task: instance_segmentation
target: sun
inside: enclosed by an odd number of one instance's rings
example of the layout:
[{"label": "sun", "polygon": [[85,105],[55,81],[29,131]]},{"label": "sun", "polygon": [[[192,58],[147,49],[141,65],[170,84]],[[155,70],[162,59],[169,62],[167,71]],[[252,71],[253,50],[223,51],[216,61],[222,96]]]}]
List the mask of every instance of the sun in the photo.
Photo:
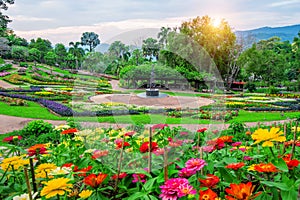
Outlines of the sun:
[{"label": "sun", "polygon": [[214,20],[213,18],[212,25],[215,27],[219,27],[222,21],[222,19],[220,18],[215,18]]}]

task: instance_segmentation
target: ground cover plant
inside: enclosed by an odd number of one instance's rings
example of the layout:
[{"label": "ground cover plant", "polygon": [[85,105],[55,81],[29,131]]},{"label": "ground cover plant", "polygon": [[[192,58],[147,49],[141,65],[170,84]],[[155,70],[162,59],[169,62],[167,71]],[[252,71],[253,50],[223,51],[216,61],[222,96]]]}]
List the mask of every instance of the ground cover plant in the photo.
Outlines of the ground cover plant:
[{"label": "ground cover plant", "polygon": [[171,128],[166,124],[158,124],[148,129],[138,126],[119,129],[104,129],[100,127],[93,129],[83,129],[70,120],[69,125],[63,125],[55,127],[42,121],[33,121],[22,130],[2,137],[6,147],[2,151],[3,159],[1,163],[1,199],[8,199],[28,196],[29,187],[33,196],[42,199],[174,199],[242,199],[296,199],[298,194],[300,169],[299,164],[300,131],[297,123],[279,124],[270,127],[262,125],[248,129],[241,123],[234,123],[225,131],[200,129],[196,132],[191,132],[180,127]]}]

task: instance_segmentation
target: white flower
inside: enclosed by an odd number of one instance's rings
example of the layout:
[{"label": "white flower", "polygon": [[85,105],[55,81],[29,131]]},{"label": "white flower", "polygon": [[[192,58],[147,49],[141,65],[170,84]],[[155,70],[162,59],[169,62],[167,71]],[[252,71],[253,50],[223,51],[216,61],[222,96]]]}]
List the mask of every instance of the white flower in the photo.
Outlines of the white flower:
[{"label": "white flower", "polygon": [[54,130],[61,130],[59,131],[65,130],[71,128],[69,127],[71,126],[67,125],[61,124],[63,125],[55,126]]},{"label": "white flower", "polygon": [[92,134],[93,132],[94,131],[90,129],[87,129],[80,131],[73,133],[78,136],[85,137]]},{"label": "white flower", "polygon": [[64,167],[60,168],[62,167],[57,167],[57,168],[53,170],[48,174],[53,175],[58,175],[69,174],[72,170],[73,169],[68,167]]},{"label": "white flower", "polygon": [[[30,200],[29,196],[30,195],[26,193],[24,194],[13,197],[13,200]],[[37,192],[33,194],[32,195],[33,200],[36,196],[37,196],[38,192]]]}]

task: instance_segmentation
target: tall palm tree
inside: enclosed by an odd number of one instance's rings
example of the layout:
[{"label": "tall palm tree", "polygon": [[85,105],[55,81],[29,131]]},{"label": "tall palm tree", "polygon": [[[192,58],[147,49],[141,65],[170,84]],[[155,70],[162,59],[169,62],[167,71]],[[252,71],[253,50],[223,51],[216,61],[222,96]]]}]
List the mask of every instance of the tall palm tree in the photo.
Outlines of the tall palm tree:
[{"label": "tall palm tree", "polygon": [[78,64],[80,63],[81,65],[82,61],[83,57],[84,57],[85,53],[84,49],[80,47],[81,43],[79,42],[70,42],[69,44],[70,48],[69,49],[69,53],[71,53],[75,58],[76,65],[76,69],[78,69]]}]

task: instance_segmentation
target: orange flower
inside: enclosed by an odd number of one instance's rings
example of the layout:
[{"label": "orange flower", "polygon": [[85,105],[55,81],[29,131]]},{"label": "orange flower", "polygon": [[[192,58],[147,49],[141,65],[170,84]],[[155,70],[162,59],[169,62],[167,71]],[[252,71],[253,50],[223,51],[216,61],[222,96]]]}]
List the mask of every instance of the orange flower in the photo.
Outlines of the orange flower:
[{"label": "orange flower", "polygon": [[252,134],[251,131],[246,131],[245,135],[246,134],[247,135],[251,135]]},{"label": "orange flower", "polygon": [[202,187],[214,188],[217,184],[220,181],[218,177],[212,174],[207,174],[207,175],[206,179],[200,179],[200,178],[198,179],[201,184],[199,185]]},{"label": "orange flower", "polygon": [[44,144],[36,144],[36,145],[29,147],[30,148],[26,151],[28,151],[28,155],[31,156],[42,154],[47,154],[46,148]]},{"label": "orange flower", "polygon": [[266,164],[264,163],[260,163],[262,164],[258,164],[254,165],[254,171],[263,172],[269,173],[270,172],[278,172],[278,169],[271,163]]},{"label": "orange flower", "polygon": [[75,128],[70,128],[72,129],[68,129],[61,132],[61,134],[67,135],[68,134],[74,134],[74,133],[79,131]]},{"label": "orange flower", "polygon": [[256,199],[254,198],[261,194],[260,193],[254,194],[253,193],[255,186],[252,186],[252,182],[248,182],[247,184],[242,183],[238,184],[230,184],[230,188],[226,188],[225,190],[228,195],[226,195],[226,199],[229,200],[247,200]]},{"label": "orange flower", "polygon": [[73,172],[78,172],[78,174],[76,175],[85,177],[87,172],[91,170],[92,168],[92,166],[89,166],[85,168],[79,169],[78,166],[75,166]]},{"label": "orange flower", "polygon": [[85,184],[90,186],[94,188],[98,188],[103,181],[104,181],[107,176],[107,174],[99,173],[98,175],[94,174],[91,174],[84,179],[83,181]]},{"label": "orange flower", "polygon": [[232,140],[233,136],[222,136],[217,139],[221,141],[224,143],[229,143],[234,142]]},{"label": "orange flower", "polygon": [[217,197],[217,194],[210,189],[208,189],[204,191],[200,190],[200,193],[199,200],[213,200],[217,199],[218,195]]},{"label": "orange flower", "polygon": [[242,162],[239,163],[235,163],[229,164],[226,166],[226,168],[236,170],[240,169],[242,167],[246,165]]}]

